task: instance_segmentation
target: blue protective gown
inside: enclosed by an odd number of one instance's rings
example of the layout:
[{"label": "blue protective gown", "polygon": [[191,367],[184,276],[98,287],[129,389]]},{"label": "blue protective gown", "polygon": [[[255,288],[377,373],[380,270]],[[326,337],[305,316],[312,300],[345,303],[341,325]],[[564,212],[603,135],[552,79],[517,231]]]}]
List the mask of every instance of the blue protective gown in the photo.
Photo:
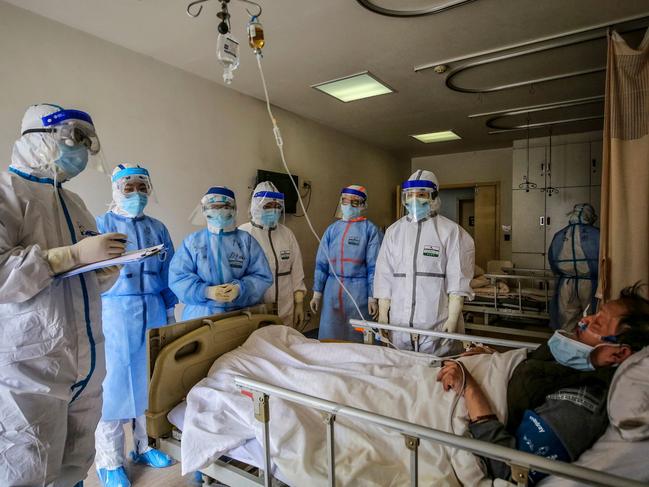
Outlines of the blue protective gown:
[{"label": "blue protective gown", "polygon": [[[185,240],[172,259],[170,270],[170,287],[185,305],[183,313],[183,320],[223,313],[261,303],[265,292],[273,284],[273,276],[263,251],[257,241],[248,233],[238,229],[228,232],[211,233],[207,228],[189,235]],[[221,303],[206,298],[206,287],[231,283],[239,285],[239,296],[230,303]]]},{"label": "blue protective gown", "polygon": [[174,251],[173,244],[164,223],[147,216],[132,218],[109,212],[96,218],[98,230],[102,233],[117,232],[128,235],[127,252],[164,243],[166,252],[137,263],[126,264],[122,267],[119,279],[110,290],[102,294],[102,312],[107,374],[103,384],[103,398],[102,421],[136,418],[144,413],[148,403],[147,380],[146,330],[167,325],[166,310],[175,306],[179,302],[168,286],[168,270]]},{"label": "blue protective gown", "polygon": [[551,326],[556,329],[560,328],[572,330],[586,308],[590,303],[590,315],[596,311],[596,304],[595,295],[598,279],[599,245],[600,234],[599,229],[589,224],[579,223],[573,223],[558,231],[554,236],[549,249],[548,258],[552,270],[559,278],[550,307]]},{"label": "blue protective gown", "polygon": [[354,297],[363,315],[368,318],[368,298],[372,297],[375,266],[383,236],[378,227],[365,218],[352,221],[336,221],[328,227],[323,236],[317,252],[313,290],[323,293],[319,332],[319,339],[331,339],[360,342],[364,341],[362,333],[356,331],[347,323],[351,318],[361,319],[348,295],[338,283],[330,268],[326,255],[330,258],[337,275]]}]

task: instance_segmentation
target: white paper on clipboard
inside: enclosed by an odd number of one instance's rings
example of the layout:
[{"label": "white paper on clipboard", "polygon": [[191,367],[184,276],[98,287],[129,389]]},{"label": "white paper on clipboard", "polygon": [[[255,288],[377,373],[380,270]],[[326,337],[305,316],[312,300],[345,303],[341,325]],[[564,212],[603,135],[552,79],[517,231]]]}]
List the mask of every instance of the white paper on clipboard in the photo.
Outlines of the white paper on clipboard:
[{"label": "white paper on clipboard", "polygon": [[155,246],[126,253],[119,257],[90,264],[54,276],[61,279],[116,265],[122,265],[137,262],[158,254],[164,250],[164,244],[160,244]]}]

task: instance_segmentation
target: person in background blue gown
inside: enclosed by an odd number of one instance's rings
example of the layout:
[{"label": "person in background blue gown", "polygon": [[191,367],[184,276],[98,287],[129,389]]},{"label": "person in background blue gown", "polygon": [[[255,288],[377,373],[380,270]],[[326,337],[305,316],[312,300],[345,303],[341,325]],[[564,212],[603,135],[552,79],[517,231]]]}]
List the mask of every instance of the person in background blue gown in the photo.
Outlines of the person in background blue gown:
[{"label": "person in background blue gown", "polygon": [[583,313],[589,311],[591,315],[596,312],[596,303],[595,296],[598,280],[599,248],[600,233],[598,228],[594,226],[597,216],[594,209],[590,204],[576,204],[569,216],[569,225],[558,231],[553,237],[548,254],[548,259],[552,270],[559,277],[550,307],[551,327],[571,331],[575,328]]},{"label": "person in background blue gown", "polygon": [[143,213],[152,190],[148,169],[136,165],[120,164],[114,169],[112,176],[113,201],[109,211],[96,219],[99,233],[119,232],[127,236],[127,252],[162,244],[166,247],[163,253],[140,262],[123,265],[118,280],[111,289],[102,294],[102,313],[105,342],[107,375],[103,383],[103,399],[102,418],[95,433],[97,473],[105,487],[130,486],[124,467],[124,451],[125,447],[124,424],[128,422],[133,429],[134,451],[130,453],[133,461],[157,468],[166,467],[172,464],[171,458],[163,452],[149,447],[144,414],[148,403],[146,330],[174,323],[174,308],[178,300],[168,285],[168,271],[174,248],[168,231],[163,223]]},{"label": "person in background blue gown", "polygon": [[[329,226],[322,237],[317,253],[313,288],[314,294],[310,304],[311,310],[316,314],[321,307],[320,325],[318,339],[324,339],[359,342],[363,342],[363,335],[348,324],[349,319],[376,318],[378,314],[378,302],[372,297],[375,266],[383,236],[379,228],[362,214],[367,207],[367,194],[364,186],[350,185],[342,190],[337,216],[342,218]],[[335,276],[341,281],[354,298],[363,316],[359,314],[353,302],[338,282]]]}]

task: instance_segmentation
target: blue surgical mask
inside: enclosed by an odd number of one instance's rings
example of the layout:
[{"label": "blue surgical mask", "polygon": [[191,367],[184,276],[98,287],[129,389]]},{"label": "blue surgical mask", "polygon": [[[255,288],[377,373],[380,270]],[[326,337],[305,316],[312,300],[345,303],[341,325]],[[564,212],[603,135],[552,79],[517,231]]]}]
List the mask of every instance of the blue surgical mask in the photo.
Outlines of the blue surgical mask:
[{"label": "blue surgical mask", "polygon": [[415,221],[419,221],[424,219],[430,216],[432,212],[430,204],[430,200],[423,198],[414,198],[406,201],[406,207],[408,212]]},{"label": "blue surgical mask", "polygon": [[132,217],[136,217],[142,213],[148,202],[148,195],[139,192],[135,192],[124,196],[122,200],[119,203],[120,208],[127,213]]},{"label": "blue surgical mask", "polygon": [[354,207],[351,205],[341,205],[342,218],[346,221],[353,220],[359,218],[361,215],[362,207]]},{"label": "blue surgical mask", "polygon": [[588,345],[571,338],[558,329],[549,340],[548,345],[553,356],[557,362],[565,366],[581,371],[593,371],[594,367],[589,359],[594,347]]},{"label": "blue surgical mask", "polygon": [[60,157],[53,162],[63,171],[68,178],[72,178],[78,175],[86,168],[89,156],[87,148],[81,144],[71,147],[63,143],[59,143]]},{"label": "blue surgical mask", "polygon": [[278,208],[271,208],[269,209],[264,209],[261,214],[260,221],[264,227],[276,227],[281,217],[282,210]]},{"label": "blue surgical mask", "polygon": [[218,229],[221,229],[233,226],[235,222],[235,210],[228,208],[222,208],[218,209],[211,209],[205,210],[204,214],[208,222],[208,226]]}]

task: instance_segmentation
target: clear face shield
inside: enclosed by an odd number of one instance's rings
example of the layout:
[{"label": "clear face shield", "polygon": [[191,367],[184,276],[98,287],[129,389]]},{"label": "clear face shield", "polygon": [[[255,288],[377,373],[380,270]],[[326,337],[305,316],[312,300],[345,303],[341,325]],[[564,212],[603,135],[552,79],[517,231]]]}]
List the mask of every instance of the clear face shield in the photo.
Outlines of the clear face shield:
[{"label": "clear face shield", "polygon": [[143,212],[149,201],[149,197],[152,195],[153,189],[148,171],[140,167],[126,167],[120,170],[116,170],[112,176],[113,194],[113,204],[116,205],[130,216],[135,217]]},{"label": "clear face shield", "polygon": [[410,218],[417,222],[432,216],[439,208],[439,202],[437,186],[433,182],[425,180],[416,180],[412,181],[406,181],[402,186],[401,200],[403,205],[406,209]]},{"label": "clear face shield", "polygon": [[284,222],[285,218],[285,211],[284,194],[279,192],[265,191],[254,192],[251,202],[250,214],[253,224],[266,228],[275,228],[280,222]]},{"label": "clear face shield", "polygon": [[364,214],[367,209],[367,199],[366,194],[358,190],[350,188],[344,188],[341,193],[341,194],[335,215],[335,217],[343,220],[344,221],[352,221],[363,217]]},{"label": "clear face shield", "polygon": [[87,113],[79,110],[68,110],[64,109],[42,117],[43,128],[36,128],[25,130],[22,135],[33,133],[42,133],[49,134],[57,145],[56,149],[52,155],[52,159],[68,178],[76,176],[88,166],[104,174],[109,174],[101,148],[100,142],[91,118]]},{"label": "clear face shield", "polygon": [[190,216],[190,220],[193,225],[199,226],[203,226],[207,223],[209,229],[221,229],[234,226],[236,223],[236,215],[237,207],[233,192],[226,188],[209,189],[216,192],[209,192],[202,198],[200,203],[195,209]]},{"label": "clear face shield", "polygon": [[121,195],[128,196],[136,193],[140,193],[147,196],[151,196],[153,189],[147,169],[139,168],[126,168],[113,176],[113,183]]}]

